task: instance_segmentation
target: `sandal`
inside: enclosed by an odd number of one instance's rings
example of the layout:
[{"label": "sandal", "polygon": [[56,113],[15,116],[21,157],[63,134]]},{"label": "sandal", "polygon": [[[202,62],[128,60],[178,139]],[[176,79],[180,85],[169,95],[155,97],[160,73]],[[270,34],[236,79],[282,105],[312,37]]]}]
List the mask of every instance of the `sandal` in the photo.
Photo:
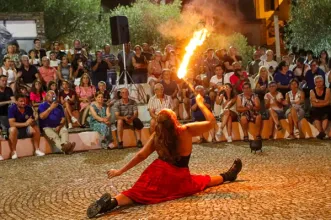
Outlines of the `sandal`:
[{"label": "sandal", "polygon": [[281,131],[283,129],[281,125],[279,124],[276,126],[278,131]]}]

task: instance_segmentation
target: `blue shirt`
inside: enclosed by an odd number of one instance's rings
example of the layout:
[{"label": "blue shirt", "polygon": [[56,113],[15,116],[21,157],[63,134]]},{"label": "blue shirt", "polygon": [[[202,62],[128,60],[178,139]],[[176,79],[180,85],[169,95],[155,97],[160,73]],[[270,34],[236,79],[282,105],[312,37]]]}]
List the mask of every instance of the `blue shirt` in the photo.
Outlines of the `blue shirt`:
[{"label": "blue shirt", "polygon": [[[198,106],[196,110],[197,111],[192,111],[192,116],[195,121],[204,121],[206,120],[202,112]],[[211,105],[211,101],[209,97],[207,96],[204,97],[205,103],[206,103],[210,105]],[[195,105],[196,104],[196,100],[195,97],[191,99],[191,106]]]},{"label": "blue shirt", "polygon": [[[60,125],[61,120],[65,117],[64,112],[62,105],[58,104],[58,106],[50,112],[47,118],[45,119],[43,119],[39,118],[39,123],[41,128],[49,127],[50,128],[55,128]],[[43,103],[39,105],[38,112],[40,114],[45,111],[50,107],[50,104],[47,102],[43,102]]]},{"label": "blue shirt", "polygon": [[285,75],[280,72],[276,72],[274,76],[274,80],[276,83],[280,83],[280,84],[285,86],[289,85],[290,81],[294,78],[294,75],[292,71],[288,71]]},{"label": "blue shirt", "polygon": [[31,107],[27,105],[24,107],[24,111],[23,113],[21,112],[16,104],[12,104],[8,109],[8,119],[15,118],[15,122],[21,123],[25,123],[30,117],[34,120],[33,111]]},{"label": "blue shirt", "polygon": [[320,75],[323,77],[325,83],[325,72],[319,68],[317,68],[317,70],[314,74],[311,69],[307,71],[305,77],[305,81],[307,82],[307,86],[310,91],[312,89],[316,87],[315,86],[314,78],[315,76]]}]

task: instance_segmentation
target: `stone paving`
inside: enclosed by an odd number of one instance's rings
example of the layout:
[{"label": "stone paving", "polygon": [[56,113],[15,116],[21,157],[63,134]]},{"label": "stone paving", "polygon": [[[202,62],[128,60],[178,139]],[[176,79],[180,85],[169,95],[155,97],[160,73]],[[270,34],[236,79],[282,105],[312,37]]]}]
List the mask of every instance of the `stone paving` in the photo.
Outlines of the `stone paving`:
[{"label": "stone paving", "polygon": [[[150,206],[137,205],[118,209],[97,219],[160,219],[164,220],[173,219],[331,219],[331,141],[308,140],[284,141],[264,141],[264,152],[255,154],[250,152],[247,144],[242,142],[195,145],[190,163],[191,173],[217,174],[228,169],[236,157],[240,157],[243,162],[243,171],[236,182],[211,188],[193,196]],[[14,161],[10,160],[0,162],[0,219],[86,219],[86,209],[90,202],[107,192],[115,193],[106,177],[106,171],[111,168],[119,168],[133,156],[137,149],[133,148],[122,150],[100,150],[75,154],[71,156],[59,155],[50,155],[40,158],[32,157],[19,159]],[[157,155],[153,154],[146,161],[119,177],[113,179],[112,183],[118,191],[125,190],[133,184],[140,174]]]}]

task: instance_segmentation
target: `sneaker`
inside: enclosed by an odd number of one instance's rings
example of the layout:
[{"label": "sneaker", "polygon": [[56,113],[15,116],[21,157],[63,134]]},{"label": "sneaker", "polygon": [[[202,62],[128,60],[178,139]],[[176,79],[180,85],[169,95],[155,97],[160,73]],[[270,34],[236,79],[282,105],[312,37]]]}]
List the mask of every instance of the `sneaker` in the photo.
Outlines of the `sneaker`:
[{"label": "sneaker", "polygon": [[18,157],[16,151],[15,151],[13,155],[12,154],[11,159],[17,159]]},{"label": "sneaker", "polygon": [[73,143],[69,143],[70,146],[68,150],[67,154],[71,155],[72,154],[74,149],[76,145],[76,144],[74,141]]},{"label": "sneaker", "polygon": [[76,123],[78,121],[73,115],[71,118],[72,123]]},{"label": "sneaker", "polygon": [[118,143],[118,149],[123,149],[124,148],[123,143],[123,141],[122,141]]},{"label": "sneaker", "polygon": [[230,136],[228,136],[227,141],[229,143],[233,142],[232,141],[232,137]]},{"label": "sneaker", "polygon": [[218,131],[217,130],[216,136],[221,137],[222,135],[222,129],[220,127]]},{"label": "sneaker", "polygon": [[66,154],[70,151],[71,147],[71,144],[69,143],[65,143],[67,144],[62,144],[62,148],[61,149],[64,154]]},{"label": "sneaker", "polygon": [[295,138],[293,134],[291,134],[285,139],[291,140],[295,139]]},{"label": "sneaker", "polygon": [[0,155],[0,161],[1,161],[5,159],[1,156],[3,155]]},{"label": "sneaker", "polygon": [[44,153],[38,149],[35,151],[35,155],[38,156],[43,156],[46,154]]},{"label": "sneaker", "polygon": [[142,142],[140,141],[142,140],[138,140],[137,142],[137,146],[138,148],[142,148],[143,146]]},{"label": "sneaker", "polygon": [[72,129],[73,127],[72,123],[68,123],[68,129]]},{"label": "sneaker", "polygon": [[240,158],[236,159],[231,167],[227,172],[220,174],[223,178],[224,183],[225,182],[229,181],[231,182],[236,180],[237,176],[241,170],[242,168],[242,163],[240,159],[238,159]]}]

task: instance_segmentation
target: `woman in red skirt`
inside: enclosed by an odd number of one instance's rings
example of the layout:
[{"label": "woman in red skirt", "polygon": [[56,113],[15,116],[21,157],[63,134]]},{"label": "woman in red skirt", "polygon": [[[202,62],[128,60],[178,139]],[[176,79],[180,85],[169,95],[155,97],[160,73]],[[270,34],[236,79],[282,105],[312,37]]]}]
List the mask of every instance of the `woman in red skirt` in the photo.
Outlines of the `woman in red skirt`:
[{"label": "woman in red skirt", "polygon": [[88,207],[87,214],[90,219],[98,214],[107,212],[118,206],[123,206],[131,204],[135,202],[143,204],[153,204],[184,197],[203,191],[205,188],[218,185],[228,181],[234,181],[241,170],[242,164],[240,159],[236,159],[230,169],[226,172],[216,176],[200,175],[191,175],[188,166],[189,161],[192,150],[192,137],[197,136],[214,128],[216,121],[213,115],[204,104],[203,96],[197,95],[196,102],[206,118],[207,121],[190,123],[182,126],[177,120],[175,113],[167,108],[158,113],[156,130],[145,145],[135,156],[132,160],[121,169],[108,171],[108,177],[112,178],[120,175],[132,168],[144,160],[156,150],[159,157],[143,172],[138,180],[132,188],[119,194],[115,198],[111,198],[109,193],[104,194],[100,199],[93,203]]}]

